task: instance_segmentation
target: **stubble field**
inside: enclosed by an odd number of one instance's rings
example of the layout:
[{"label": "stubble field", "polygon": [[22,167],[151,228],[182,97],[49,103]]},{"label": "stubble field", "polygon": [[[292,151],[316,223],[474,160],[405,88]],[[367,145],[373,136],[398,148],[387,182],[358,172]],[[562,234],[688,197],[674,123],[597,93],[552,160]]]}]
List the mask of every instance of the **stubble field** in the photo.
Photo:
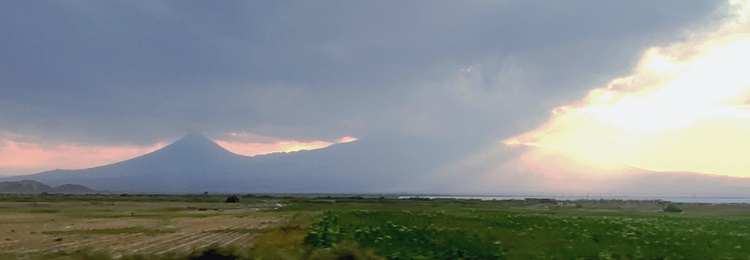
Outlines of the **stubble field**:
[{"label": "stubble field", "polygon": [[133,258],[179,258],[211,246],[225,248],[230,247],[241,251],[249,248],[254,238],[265,231],[274,227],[287,218],[285,213],[270,214],[265,211],[274,209],[276,201],[270,200],[258,200],[251,203],[223,203],[221,196],[176,196],[170,197],[150,196],[128,197],[116,195],[80,196],[46,195],[23,195],[13,199],[6,197],[0,206],[0,259],[98,258],[108,259]]}]

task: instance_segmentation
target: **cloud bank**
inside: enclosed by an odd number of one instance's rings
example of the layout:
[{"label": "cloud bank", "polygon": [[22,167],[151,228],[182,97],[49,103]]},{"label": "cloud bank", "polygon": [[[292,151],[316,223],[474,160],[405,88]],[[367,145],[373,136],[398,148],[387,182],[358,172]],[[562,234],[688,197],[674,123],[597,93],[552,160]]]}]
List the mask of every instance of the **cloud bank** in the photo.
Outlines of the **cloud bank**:
[{"label": "cloud bank", "polygon": [[750,177],[750,163],[741,157],[750,153],[750,138],[747,134],[750,129],[750,78],[746,70],[750,65],[750,1],[733,2],[731,16],[715,29],[694,33],[684,41],[649,49],[642,57],[634,72],[630,75],[612,80],[607,86],[590,91],[586,98],[577,103],[556,108],[553,117],[542,127],[506,141],[509,144],[528,144],[567,152],[593,160],[662,171],[685,170],[735,176]]},{"label": "cloud bank", "polygon": [[198,1],[163,2],[143,1],[113,2],[3,1],[0,12],[0,118],[0,132],[7,144],[15,136],[31,137],[41,145],[47,142],[64,142],[80,146],[147,147],[197,131],[220,141],[229,141],[228,133],[246,133],[303,143],[332,142],[348,135],[356,138],[392,134],[425,138],[448,143],[466,143],[505,139],[532,129],[547,120],[549,109],[575,101],[611,79],[629,73],[643,51],[654,45],[666,45],[689,38],[691,32],[717,26],[731,6],[715,1],[631,1],[623,2],[579,1],[554,3],[539,1],[453,2],[410,1],[360,2],[341,1],[301,2],[230,2],[206,3]]}]

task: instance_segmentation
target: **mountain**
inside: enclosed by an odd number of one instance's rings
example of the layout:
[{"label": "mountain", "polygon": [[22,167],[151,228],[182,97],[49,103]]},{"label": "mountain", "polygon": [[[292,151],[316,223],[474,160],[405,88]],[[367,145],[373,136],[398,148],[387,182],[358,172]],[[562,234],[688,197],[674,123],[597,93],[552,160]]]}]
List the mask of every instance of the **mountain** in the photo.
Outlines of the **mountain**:
[{"label": "mountain", "polygon": [[10,181],[24,179],[36,180],[53,185],[75,183],[101,190],[135,192],[175,193],[212,191],[219,192],[261,192],[326,193],[393,192],[406,191],[411,182],[433,166],[428,162],[447,157],[452,152],[440,151],[439,144],[409,138],[389,137],[379,137],[348,143],[336,144],[323,149],[249,157],[231,153],[207,138],[197,134],[190,134],[174,143],[148,154],[113,164],[78,170],[54,170],[30,175],[1,178]]},{"label": "mountain", "polygon": [[363,138],[353,142],[337,144],[322,149],[248,157],[232,153],[201,135],[190,134],[174,143],[148,154],[113,164],[78,170],[56,170],[29,175],[0,178],[7,181],[34,180],[53,185],[75,183],[99,190],[126,192],[170,193],[227,192],[254,193],[408,193],[473,194],[593,194],[656,195],[749,196],[750,179],[683,172],[663,173],[628,167],[611,166],[588,161],[565,154],[527,146],[511,147],[496,143],[481,145],[461,141],[449,143],[396,135]]},{"label": "mountain", "polygon": [[40,182],[28,180],[21,180],[23,181],[7,182],[0,182],[0,193],[38,193],[45,192],[53,188]]},{"label": "mountain", "polygon": [[0,193],[40,193],[44,192],[51,193],[78,194],[94,193],[95,191],[88,188],[84,186],[72,184],[66,184],[55,187],[52,187],[36,181],[28,180],[21,180],[23,181],[18,181],[0,182]]},{"label": "mountain", "polygon": [[249,157],[233,154],[203,136],[196,134],[190,134],[172,144],[151,153],[128,160],[108,165],[78,170],[54,170],[30,175],[5,178],[11,180],[21,178],[36,180],[53,185],[61,185],[65,183],[75,183],[101,190],[137,192],[196,192],[206,188],[221,177],[235,174],[249,165]]}]

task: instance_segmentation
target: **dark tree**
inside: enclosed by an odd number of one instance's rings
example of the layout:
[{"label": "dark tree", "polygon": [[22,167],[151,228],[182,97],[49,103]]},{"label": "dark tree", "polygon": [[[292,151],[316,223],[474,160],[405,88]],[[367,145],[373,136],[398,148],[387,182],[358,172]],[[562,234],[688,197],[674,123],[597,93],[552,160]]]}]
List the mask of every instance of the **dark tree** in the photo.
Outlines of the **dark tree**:
[{"label": "dark tree", "polygon": [[240,200],[238,196],[234,195],[227,197],[225,201],[227,203],[238,203]]}]

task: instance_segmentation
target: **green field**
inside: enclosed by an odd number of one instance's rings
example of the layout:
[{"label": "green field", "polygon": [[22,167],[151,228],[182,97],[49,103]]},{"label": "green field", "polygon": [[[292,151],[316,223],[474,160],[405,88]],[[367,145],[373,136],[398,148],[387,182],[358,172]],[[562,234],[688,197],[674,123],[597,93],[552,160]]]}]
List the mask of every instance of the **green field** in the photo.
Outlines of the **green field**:
[{"label": "green field", "polygon": [[[212,255],[252,259],[402,259],[750,259],[750,205],[675,204],[657,201],[505,201],[401,199],[382,197],[242,196],[240,203],[224,203],[224,195],[0,195],[0,259],[186,259]],[[676,209],[681,212],[663,211],[669,205]]]}]

